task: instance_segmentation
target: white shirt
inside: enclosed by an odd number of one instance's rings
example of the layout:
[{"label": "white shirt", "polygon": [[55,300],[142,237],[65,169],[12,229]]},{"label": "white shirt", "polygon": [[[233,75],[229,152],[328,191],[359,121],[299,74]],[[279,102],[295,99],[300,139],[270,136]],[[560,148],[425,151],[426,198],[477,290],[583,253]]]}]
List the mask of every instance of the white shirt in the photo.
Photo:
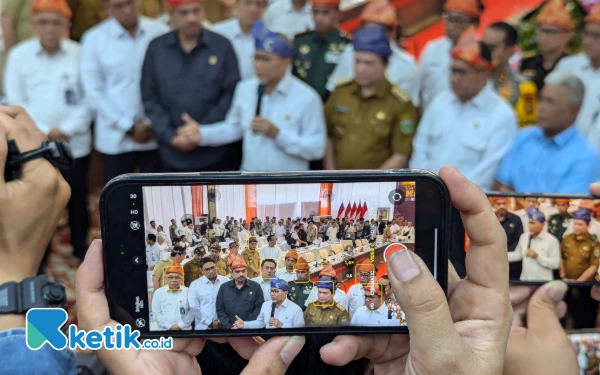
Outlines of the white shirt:
[{"label": "white shirt", "polygon": [[[529,243],[531,234],[527,233],[522,234],[520,238],[517,246],[514,251],[508,253],[509,262],[517,262],[522,260],[522,272],[519,280],[528,281],[549,281],[554,279],[553,270],[558,269],[561,257],[560,245],[555,236],[543,230],[537,237],[531,239],[531,246]],[[538,258],[534,259],[524,255],[528,248],[538,253]]]},{"label": "white shirt", "polygon": [[404,227],[401,232],[401,236],[406,237],[412,239],[414,239],[414,227]]},{"label": "white shirt", "polygon": [[277,238],[281,238],[285,237],[285,229],[284,227],[277,224],[273,226],[273,232]]},{"label": "white shirt", "polygon": [[295,281],[296,279],[296,275],[294,269],[292,272],[288,272],[286,268],[284,267],[277,270],[276,275],[279,278],[286,281],[287,282]]},{"label": "white shirt", "polygon": [[225,36],[231,42],[237,57],[240,73],[240,77],[242,80],[255,76],[254,66],[253,65],[255,49],[255,40],[251,34],[245,34],[242,29],[239,20],[234,18],[214,24],[210,30]]},{"label": "white shirt", "polygon": [[600,121],[597,121],[600,116],[600,69],[596,69],[593,65],[589,57],[584,53],[580,53],[576,55],[566,57],[560,60],[554,71],[562,71],[574,74],[580,78],[586,87],[584,101],[576,121],[577,126],[581,133],[600,151]]},{"label": "white shirt", "polygon": [[228,277],[218,275],[214,285],[205,275],[191,283],[188,300],[190,309],[192,310],[195,317],[195,330],[207,330],[214,320],[217,320],[216,307],[216,300],[219,289],[225,282],[229,281]]},{"label": "white shirt", "polygon": [[[172,326],[176,324],[183,330],[191,330],[191,324],[193,320],[193,315],[187,303],[188,297],[188,288],[182,285],[179,290],[174,292],[170,290],[167,284],[154,292],[152,302],[152,313],[161,330],[169,330]],[[181,309],[184,309],[185,314],[181,314]]]},{"label": "white shirt", "polygon": [[263,95],[260,114],[280,130],[275,140],[261,134],[254,134],[250,128],[251,122],[255,116],[259,82],[257,78],[251,78],[243,81],[237,85],[232,104],[224,122],[201,127],[201,146],[218,146],[231,143],[243,139],[243,154],[241,170],[246,171],[309,171],[309,161],[321,159],[324,155],[326,142],[326,129],[321,99],[313,88],[287,72],[272,93]]},{"label": "white shirt", "polygon": [[[393,84],[397,86],[409,94],[414,106],[419,106],[420,100],[420,80],[417,66],[414,57],[400,48],[396,43],[390,41],[390,46],[392,50],[392,54],[389,59],[389,64],[386,73],[386,78]],[[340,56],[338,62],[327,83],[326,87],[328,91],[333,91],[337,83],[341,80],[350,77],[354,77],[355,72],[354,67],[355,52],[352,44],[348,44]]]},{"label": "white shirt", "polygon": [[[382,303],[379,309],[373,311],[368,309],[367,306],[363,306],[358,309],[352,317],[350,324],[355,326],[372,327],[399,326],[401,326],[400,321],[396,318],[388,319],[388,309],[386,304]],[[406,325],[405,323],[402,325]]]},{"label": "white shirt", "polygon": [[187,242],[192,241],[193,237],[193,231],[191,230],[187,227],[180,227],[175,230],[175,234],[179,237],[180,240],[183,236],[186,236],[186,239],[189,241]]},{"label": "white shirt", "polygon": [[[289,328],[304,327],[305,323],[304,324],[303,312],[301,308],[288,299],[285,299],[280,306],[275,309],[274,317],[283,323],[283,328]],[[271,316],[272,304],[273,303],[269,297],[269,300],[263,303],[259,314],[256,320],[252,321],[244,321],[244,329],[257,329],[264,328],[268,329],[279,328],[268,324]]]},{"label": "white shirt", "polygon": [[314,29],[314,23],[312,15],[312,8],[309,0],[301,11],[297,11],[293,6],[291,0],[279,0],[268,7],[264,15],[265,24],[270,30],[285,35],[290,41],[293,40],[295,35],[302,32]]},{"label": "white shirt", "polygon": [[158,232],[157,237],[161,237],[165,239],[165,244],[169,246],[169,247],[172,246],[172,242],[169,235],[168,235],[164,232]]},{"label": "white shirt", "polygon": [[268,259],[273,259],[275,260],[278,265],[281,259],[281,250],[278,246],[272,247],[271,248],[268,244],[267,246],[265,246],[259,251],[261,260]]},{"label": "white shirt", "polygon": [[365,294],[364,287],[359,283],[352,285],[348,291],[348,296],[349,300],[348,311],[351,318],[352,318],[354,314],[360,307],[365,306],[365,301],[364,296]]},{"label": "white shirt", "polygon": [[[347,310],[349,306],[349,301],[348,296],[345,292],[338,288],[335,289],[334,296],[334,301],[341,305]],[[318,289],[315,285],[311,290],[309,297],[306,299],[305,304],[306,308],[312,302],[318,302]]]},{"label": "white shirt", "polygon": [[21,42],[9,51],[5,69],[5,95],[9,105],[18,105],[24,107],[43,133],[48,134],[53,128],[57,128],[70,137],[69,144],[75,158],[83,158],[91,153],[91,130],[90,126],[93,119],[92,112],[86,104],[79,74],[81,48],[79,43],[66,39],[61,40],[58,51],[53,56],[49,56],[42,47],[39,39],[35,37]]},{"label": "white shirt", "polygon": [[158,243],[155,243],[155,244],[151,246],[147,244],[146,245],[146,255],[147,263],[148,267],[153,267],[160,259],[161,261],[161,257],[163,250]]},{"label": "white shirt", "polygon": [[156,228],[148,227],[147,231],[146,229],[146,234],[155,234],[153,235],[158,236],[158,232]]},{"label": "white shirt", "polygon": [[413,143],[413,153],[410,163],[410,168],[421,168],[437,173],[442,166],[449,164],[454,166],[469,179],[485,190],[492,190],[496,172],[502,159],[508,150],[517,129],[517,120],[514,110],[488,85],[468,103],[462,103],[451,90],[438,95],[425,111],[417,130]]},{"label": "white shirt", "polygon": [[115,155],[135,151],[153,150],[158,147],[154,140],[140,145],[124,134],[138,121],[147,121],[142,103],[140,84],[142,67],[148,45],[155,38],[169,31],[168,27],[157,21],[140,16],[134,38],[130,36],[124,28],[113,18],[109,18],[88,30],[82,37],[81,77],[88,104],[96,113],[94,147],[101,153]]},{"label": "white shirt", "polygon": [[430,104],[437,94],[451,90],[450,79],[450,72],[452,57],[451,58],[452,41],[444,36],[427,43],[423,51],[420,56],[419,65],[421,89],[421,107],[425,108]]},{"label": "white shirt", "polygon": [[263,294],[265,302],[267,301],[271,301],[270,295],[270,291],[271,287],[270,286],[270,279],[264,280],[262,276],[263,275],[256,277],[251,279],[251,280],[256,282],[260,285],[263,292]]},{"label": "white shirt", "polygon": [[216,236],[223,236],[225,233],[225,228],[223,224],[214,223],[213,226],[214,231]]},{"label": "white shirt", "polygon": [[401,230],[399,225],[395,224],[393,224],[390,229],[391,229],[391,233],[394,234],[399,234]]},{"label": "white shirt", "polygon": [[328,228],[326,233],[327,237],[331,240],[336,238],[338,233],[338,226],[334,227],[333,226]]}]

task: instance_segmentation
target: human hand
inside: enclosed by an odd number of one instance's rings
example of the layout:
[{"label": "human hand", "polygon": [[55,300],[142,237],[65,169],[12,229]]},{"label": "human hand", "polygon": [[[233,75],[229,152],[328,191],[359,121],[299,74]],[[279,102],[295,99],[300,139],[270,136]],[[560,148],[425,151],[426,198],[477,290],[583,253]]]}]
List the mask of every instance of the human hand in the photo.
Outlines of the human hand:
[{"label": "human hand", "polygon": [[[22,153],[39,148],[46,137],[37,127],[24,109],[20,107],[0,107],[0,237],[2,241],[0,248],[0,284],[10,281],[20,282],[25,278],[35,276],[42,258],[70,197],[70,188],[59,171],[43,158],[33,160],[21,165],[22,178],[9,182],[4,181],[4,174],[8,151],[8,139],[14,139]],[[32,228],[35,228],[35,235],[32,235]]]},{"label": "human hand", "polygon": [[153,131],[151,127],[143,122],[139,121],[134,124],[131,130],[130,137],[137,143],[145,143],[152,139],[153,135]]},{"label": "human hand", "polygon": [[48,139],[52,141],[61,141],[68,142],[70,139],[70,137],[59,129],[60,128],[53,128],[48,134]]},{"label": "human hand", "polygon": [[568,288],[566,284],[560,281],[552,281],[536,289],[536,286],[511,286],[511,302],[513,303],[514,313],[513,325],[510,332],[504,366],[503,374],[510,375],[531,375],[555,373],[560,374],[578,374],[578,364],[576,354],[570,341],[560,324],[558,320],[566,314],[567,306],[562,300]]},{"label": "human hand", "polygon": [[179,150],[179,151],[186,152],[190,151],[197,147],[197,144],[192,143],[186,135],[182,134],[180,135],[176,135],[170,142],[171,146]]},{"label": "human hand", "polygon": [[177,324],[173,324],[170,328],[169,330],[181,330],[179,326]]},{"label": "human hand", "polygon": [[453,167],[443,167],[439,173],[450,191],[452,204],[461,211],[462,220],[472,245],[466,256],[467,277],[461,281],[450,266],[449,295],[448,301],[439,285],[421,259],[412,252],[405,250],[393,253],[388,263],[388,275],[396,298],[405,313],[411,335],[367,336],[339,336],[321,349],[321,357],[327,363],[334,365],[344,365],[352,360],[365,357],[371,359],[376,374],[415,374],[424,375],[445,373],[450,374],[499,374],[502,370],[512,315],[508,290],[508,266],[506,236],[485,195],[480,188],[468,180]]},{"label": "human hand", "polygon": [[534,251],[530,249],[527,249],[526,252],[526,256],[532,258],[532,259],[536,259],[538,258],[538,254]]},{"label": "human hand", "polygon": [[254,133],[262,134],[268,137],[272,138],[276,138],[279,133],[279,129],[274,126],[270,121],[262,117],[254,117],[251,123],[251,128]]},{"label": "human hand", "polygon": [[[174,374],[202,374],[196,357],[204,347],[205,339],[179,338],[173,340],[173,349],[169,351],[139,350],[109,350],[102,348],[96,351],[97,356],[111,374],[115,375],[124,374],[143,374],[154,373],[167,375]],[[104,291],[102,245],[101,240],[95,240],[90,247],[84,260],[77,272],[76,283],[79,328],[86,331],[95,330],[103,331],[106,326],[115,327],[118,323],[110,318],[107,299]],[[241,357],[250,361],[241,374],[278,374],[283,375],[289,365],[304,346],[304,337],[298,336],[273,338],[261,345],[249,337],[224,339],[224,338],[211,339],[222,344],[228,342]]]},{"label": "human hand", "polygon": [[233,324],[233,328],[236,329],[243,329],[244,327],[244,322],[240,317],[236,315],[236,320]]},{"label": "human hand", "polygon": [[283,327],[283,323],[279,320],[276,318],[270,318],[269,321],[269,326],[273,326],[278,328],[282,328]]}]

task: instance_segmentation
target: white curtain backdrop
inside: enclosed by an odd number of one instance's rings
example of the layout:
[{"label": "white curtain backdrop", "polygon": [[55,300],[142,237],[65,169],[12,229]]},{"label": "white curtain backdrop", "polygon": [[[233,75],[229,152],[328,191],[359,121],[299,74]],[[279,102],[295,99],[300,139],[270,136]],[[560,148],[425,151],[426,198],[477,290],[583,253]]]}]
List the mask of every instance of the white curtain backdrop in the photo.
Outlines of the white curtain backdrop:
[{"label": "white curtain backdrop", "polygon": [[320,184],[283,184],[281,185],[257,185],[257,214],[259,218],[263,219],[267,216],[281,218],[309,217],[311,213],[318,214],[318,210],[320,190]]},{"label": "white curtain backdrop", "polygon": [[192,214],[192,199],[190,186],[153,186],[151,187],[143,187],[144,211],[144,220],[145,228],[148,228],[150,220],[155,220],[157,226],[162,225],[166,233],[168,233],[168,227],[171,225],[170,220],[175,219],[179,227],[181,219],[184,214]]},{"label": "white curtain backdrop", "polygon": [[217,218],[224,220],[226,216],[232,216],[237,220],[240,218],[246,219],[246,210],[245,187],[244,185],[218,185],[214,188],[218,191],[216,205],[216,212]]},{"label": "white curtain backdrop", "polygon": [[377,212],[378,208],[390,208],[390,212],[393,213],[393,206],[390,202],[388,197],[390,192],[396,189],[396,182],[371,182],[367,183],[334,183],[333,186],[331,208],[332,206],[332,217],[337,217],[340,206],[343,202],[344,209],[351,203],[361,204],[366,201],[368,212],[364,215],[365,220],[369,219],[377,219]]}]

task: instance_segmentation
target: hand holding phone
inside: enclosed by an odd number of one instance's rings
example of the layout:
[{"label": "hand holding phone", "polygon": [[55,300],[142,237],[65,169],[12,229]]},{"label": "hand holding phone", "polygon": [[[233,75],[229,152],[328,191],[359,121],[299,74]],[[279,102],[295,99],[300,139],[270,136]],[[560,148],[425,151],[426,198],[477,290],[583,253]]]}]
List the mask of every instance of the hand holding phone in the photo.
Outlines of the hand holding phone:
[{"label": "hand holding phone", "polygon": [[417,255],[407,252],[401,252],[393,256],[390,262],[390,280],[394,293],[406,316],[411,332],[410,338],[400,335],[391,335],[384,338],[375,336],[340,336],[320,350],[324,362],[334,365],[343,365],[356,358],[368,357],[373,361],[376,373],[403,373],[408,362],[416,373],[423,375],[450,373],[457,375],[479,373],[483,374],[502,373],[505,346],[507,342],[512,313],[508,290],[508,271],[505,236],[483,192],[452,167],[443,167],[439,174],[448,187],[453,205],[460,211],[465,228],[471,239],[472,246],[466,255],[467,279],[460,280],[451,267],[449,271],[449,297],[448,301],[430,273]]}]

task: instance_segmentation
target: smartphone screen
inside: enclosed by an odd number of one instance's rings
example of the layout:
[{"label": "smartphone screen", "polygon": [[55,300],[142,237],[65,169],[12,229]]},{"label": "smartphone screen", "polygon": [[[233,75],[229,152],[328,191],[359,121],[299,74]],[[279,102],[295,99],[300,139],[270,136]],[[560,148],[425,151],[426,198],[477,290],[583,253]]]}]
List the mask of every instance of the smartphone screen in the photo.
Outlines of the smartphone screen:
[{"label": "smartphone screen", "polygon": [[[543,283],[560,278],[569,283],[581,285],[598,283],[600,279],[599,269],[600,255],[600,212],[598,202],[591,197],[583,196],[524,195],[514,194],[509,196],[489,194],[489,200],[507,236],[507,243],[509,266],[509,278],[512,283]],[[464,248],[468,252],[468,237]]]},{"label": "smartphone screen", "polygon": [[600,373],[600,332],[582,332],[576,331],[569,333],[569,337],[577,356],[578,361],[580,368],[582,374],[594,374],[596,375]]},{"label": "smartphone screen", "polygon": [[[394,297],[387,273],[387,261],[393,252],[403,249],[417,252],[438,279],[447,273],[441,263],[448,258],[442,249],[450,238],[446,218],[449,213],[447,198],[439,185],[430,179],[387,180],[374,176],[373,180],[351,181],[331,178],[327,181],[275,181],[265,179],[244,183],[235,178],[201,184],[167,181],[124,181],[104,195],[103,233],[107,274],[106,286],[112,313],[118,321],[134,323],[146,335],[246,335],[262,333],[312,332],[316,329],[379,332],[401,332],[407,329],[404,313]],[[124,212],[114,204],[117,200],[131,207]]]}]

